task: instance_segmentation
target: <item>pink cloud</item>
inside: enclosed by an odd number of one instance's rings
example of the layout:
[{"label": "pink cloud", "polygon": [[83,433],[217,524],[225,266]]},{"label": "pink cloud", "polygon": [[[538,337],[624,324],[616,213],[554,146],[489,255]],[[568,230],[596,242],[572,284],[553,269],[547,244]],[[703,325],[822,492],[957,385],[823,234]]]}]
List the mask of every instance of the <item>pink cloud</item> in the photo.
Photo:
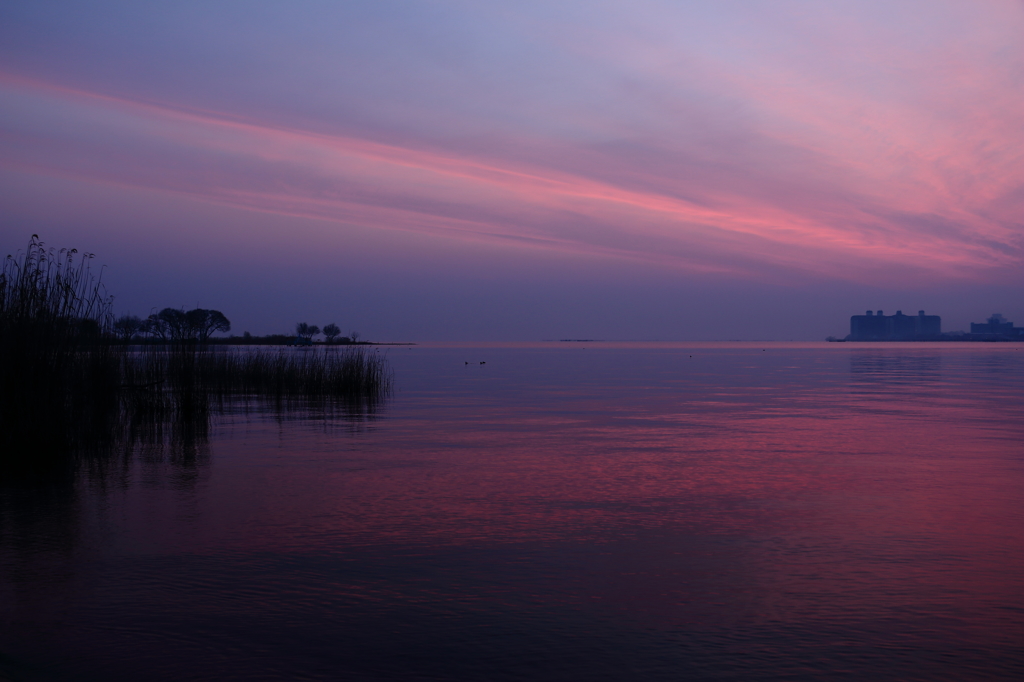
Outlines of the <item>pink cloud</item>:
[{"label": "pink cloud", "polygon": [[[0,76],[0,95],[9,114],[0,138],[4,168],[177,193],[246,209],[326,219],[369,230],[403,230],[453,239],[571,252],[600,253],[689,270],[730,272],[750,279],[785,270],[856,281],[871,277],[894,282],[951,277],[979,280],[1021,265],[1020,187],[1024,186],[1023,135],[1011,122],[1024,119],[1022,104],[1004,91],[995,113],[974,104],[959,108],[943,87],[969,91],[974,99],[999,90],[1013,74],[964,68],[911,101],[873,99],[855,88],[838,87],[800,70],[733,71],[708,64],[704,72],[686,81],[742,100],[748,112],[743,130],[709,127],[713,142],[675,134],[671,120],[661,118],[645,138],[632,134],[623,122],[609,121],[603,133],[617,143],[556,139],[538,132],[510,131],[482,144],[457,141],[449,146],[403,134],[386,143],[348,134],[319,132],[234,114],[107,95],[8,74]],[[921,102],[946,102],[945,116],[922,117]],[[693,116],[713,117],[715,107],[688,105]],[[676,77],[656,70],[648,74],[656,84]],[[910,61],[911,56],[891,53],[882,57]],[[600,115],[586,125],[601,128]]]}]

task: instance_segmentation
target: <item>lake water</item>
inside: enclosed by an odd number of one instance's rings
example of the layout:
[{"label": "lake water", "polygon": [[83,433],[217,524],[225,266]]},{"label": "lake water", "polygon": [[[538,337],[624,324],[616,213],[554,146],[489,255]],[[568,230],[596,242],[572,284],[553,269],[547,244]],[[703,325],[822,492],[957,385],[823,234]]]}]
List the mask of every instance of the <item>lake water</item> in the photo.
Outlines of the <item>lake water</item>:
[{"label": "lake water", "polygon": [[93,460],[72,475],[40,480],[6,480],[0,488],[0,680],[314,680],[1024,679],[1024,344],[647,344],[553,343],[529,345],[425,345],[388,348],[397,386],[391,400],[368,414],[230,408],[203,440],[170,434],[164,442]]}]

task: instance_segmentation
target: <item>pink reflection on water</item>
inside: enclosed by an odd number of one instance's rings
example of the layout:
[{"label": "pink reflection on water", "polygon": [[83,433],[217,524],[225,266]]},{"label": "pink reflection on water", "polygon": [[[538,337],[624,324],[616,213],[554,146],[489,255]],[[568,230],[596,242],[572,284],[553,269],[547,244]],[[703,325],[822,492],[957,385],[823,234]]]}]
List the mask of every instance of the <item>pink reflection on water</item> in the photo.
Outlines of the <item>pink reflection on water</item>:
[{"label": "pink reflection on water", "polygon": [[[820,672],[841,667],[869,675],[890,669],[927,677],[944,670],[1000,676],[1021,668],[1024,546],[1021,455],[1024,359],[995,349],[855,347],[604,347],[592,343],[587,350],[552,347],[444,347],[421,349],[395,360],[401,387],[390,405],[373,419],[282,419],[270,413],[226,416],[203,459],[186,466],[158,458],[133,465],[122,489],[89,488],[83,499],[82,544],[94,558],[77,566],[87,584],[125,589],[149,612],[178,608],[199,614],[246,642],[251,621],[313,623],[333,641],[375,632],[381,637],[408,621],[419,625],[397,640],[404,647],[428,647],[429,630],[440,627],[463,655],[482,646],[470,623],[545,633],[539,650],[510,634],[507,647],[479,665],[511,665],[520,646],[541,657],[579,656],[596,661],[642,632],[655,657],[678,656],[679,646],[718,672],[736,671],[743,655],[784,677],[800,677],[799,664]],[[90,575],[88,565],[105,566],[115,577]],[[464,365],[468,354],[488,357],[486,365]],[[125,606],[116,618],[135,617]]]}]

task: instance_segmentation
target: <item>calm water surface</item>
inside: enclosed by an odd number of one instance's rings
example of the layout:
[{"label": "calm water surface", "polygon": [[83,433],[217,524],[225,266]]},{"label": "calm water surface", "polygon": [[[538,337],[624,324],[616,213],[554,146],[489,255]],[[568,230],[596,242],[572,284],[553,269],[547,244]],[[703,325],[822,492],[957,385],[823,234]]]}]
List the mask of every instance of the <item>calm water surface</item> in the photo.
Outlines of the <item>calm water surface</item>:
[{"label": "calm water surface", "polygon": [[72,475],[0,484],[0,676],[16,680],[431,679],[491,680],[752,679],[1022,679],[1024,671],[1024,346],[1017,344],[565,344],[391,347],[397,390],[389,403],[368,415],[230,408],[205,440],[179,437],[91,462]]}]

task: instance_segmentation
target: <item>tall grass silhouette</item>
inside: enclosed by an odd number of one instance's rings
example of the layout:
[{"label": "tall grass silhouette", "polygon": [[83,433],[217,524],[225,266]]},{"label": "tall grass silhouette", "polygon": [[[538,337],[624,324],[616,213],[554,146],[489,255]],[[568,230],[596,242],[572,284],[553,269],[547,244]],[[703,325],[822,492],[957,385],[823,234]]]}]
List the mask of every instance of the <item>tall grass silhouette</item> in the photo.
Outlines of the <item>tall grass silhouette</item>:
[{"label": "tall grass silhouette", "polygon": [[237,398],[277,401],[286,399],[366,401],[374,402],[387,397],[391,392],[392,374],[384,356],[377,352],[356,348],[279,349],[210,347],[193,344],[166,344],[128,348],[121,358],[119,372],[126,401],[143,406],[149,401],[173,400],[175,405],[195,401]]},{"label": "tall grass silhouette", "polygon": [[105,294],[100,278],[90,270],[92,254],[80,254],[75,250],[48,250],[35,234],[21,257],[7,256],[0,271],[0,446],[8,456],[19,456],[27,449],[45,451],[73,440],[96,438],[108,430],[118,402],[118,352],[103,340],[112,321],[111,298]]}]

